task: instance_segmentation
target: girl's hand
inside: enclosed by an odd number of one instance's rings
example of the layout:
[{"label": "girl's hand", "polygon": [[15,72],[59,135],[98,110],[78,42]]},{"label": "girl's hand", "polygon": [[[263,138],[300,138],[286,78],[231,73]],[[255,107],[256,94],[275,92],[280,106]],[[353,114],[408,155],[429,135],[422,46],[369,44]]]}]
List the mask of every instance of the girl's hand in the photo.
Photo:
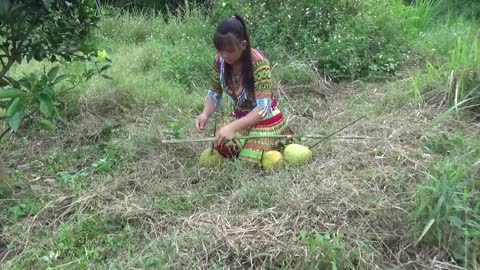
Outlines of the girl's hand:
[{"label": "girl's hand", "polygon": [[235,129],[231,126],[230,125],[226,125],[219,129],[216,135],[215,142],[218,145],[226,143],[231,140],[235,138],[235,133],[236,133]]},{"label": "girl's hand", "polygon": [[202,132],[206,127],[208,123],[208,118],[210,117],[206,114],[203,113],[199,115],[196,120],[196,127],[199,132]]}]

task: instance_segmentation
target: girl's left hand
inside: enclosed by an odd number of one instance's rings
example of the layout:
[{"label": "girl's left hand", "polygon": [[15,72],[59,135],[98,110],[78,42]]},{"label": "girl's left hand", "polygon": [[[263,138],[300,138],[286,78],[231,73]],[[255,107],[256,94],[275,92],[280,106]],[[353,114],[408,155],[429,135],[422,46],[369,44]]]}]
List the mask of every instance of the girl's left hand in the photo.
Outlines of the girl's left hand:
[{"label": "girl's left hand", "polygon": [[234,128],[229,125],[225,125],[227,126],[224,126],[218,130],[216,135],[215,142],[218,145],[226,143],[231,140],[234,139],[236,131],[235,132]]}]

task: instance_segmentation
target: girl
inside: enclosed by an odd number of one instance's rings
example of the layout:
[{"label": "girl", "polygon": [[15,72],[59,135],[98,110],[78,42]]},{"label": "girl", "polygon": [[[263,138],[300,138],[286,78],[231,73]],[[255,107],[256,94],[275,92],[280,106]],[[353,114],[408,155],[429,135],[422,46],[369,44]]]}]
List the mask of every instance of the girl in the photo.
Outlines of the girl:
[{"label": "girl", "polygon": [[217,150],[225,157],[232,158],[237,157],[258,163],[261,159],[262,153],[271,150],[278,150],[277,140],[273,138],[254,138],[246,140],[236,140],[235,136],[293,135],[292,131],[287,125],[282,114],[278,108],[278,101],[272,91],[273,85],[271,75],[271,69],[269,61],[264,53],[256,49],[251,48],[249,37],[244,20],[240,15],[236,14],[222,21],[217,28],[213,41],[217,51],[212,74],[212,85],[205,98],[204,111],[196,118],[196,127],[199,132],[203,131],[206,127],[210,116],[219,108],[224,91],[233,99],[235,106],[230,116],[233,120],[218,130],[214,141]]}]

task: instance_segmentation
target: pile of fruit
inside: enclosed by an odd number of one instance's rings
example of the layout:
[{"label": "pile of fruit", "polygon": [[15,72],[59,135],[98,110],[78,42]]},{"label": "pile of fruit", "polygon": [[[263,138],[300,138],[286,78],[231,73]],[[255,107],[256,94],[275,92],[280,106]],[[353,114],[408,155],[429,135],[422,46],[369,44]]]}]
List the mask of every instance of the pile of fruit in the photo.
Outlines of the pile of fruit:
[{"label": "pile of fruit", "polygon": [[[286,146],[283,155],[281,152],[274,150],[269,151],[264,153],[261,160],[261,165],[264,170],[271,170],[283,167],[285,162],[292,165],[298,165],[302,164],[311,159],[312,155],[312,151],[308,147],[298,144],[293,143]],[[217,150],[205,149],[201,154],[199,158],[199,165],[206,167],[211,167],[219,165],[224,162],[224,158]]]}]

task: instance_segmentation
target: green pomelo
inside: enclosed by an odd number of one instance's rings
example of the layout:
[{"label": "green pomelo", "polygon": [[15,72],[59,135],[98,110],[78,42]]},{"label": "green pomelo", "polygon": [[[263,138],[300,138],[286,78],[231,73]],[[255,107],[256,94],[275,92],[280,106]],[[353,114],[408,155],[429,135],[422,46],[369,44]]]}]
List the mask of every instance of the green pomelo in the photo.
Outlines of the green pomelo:
[{"label": "green pomelo", "polygon": [[307,147],[302,145],[296,144],[290,144],[285,148],[284,153],[284,157],[287,162],[291,164],[297,165],[302,164],[309,160],[312,156],[312,151]]},{"label": "green pomelo", "polygon": [[47,119],[42,119],[38,121],[38,126],[39,124],[40,128],[47,130],[54,130],[55,128],[54,124],[49,120]]},{"label": "green pomelo", "polygon": [[283,167],[284,163],[284,159],[282,154],[278,151],[273,150],[271,151],[265,152],[263,155],[262,161],[262,165],[263,169],[267,170],[271,170]]},{"label": "green pomelo", "polygon": [[224,162],[224,158],[218,151],[214,149],[212,153],[212,149],[205,149],[201,154],[199,158],[199,164],[204,167],[211,167],[222,164]]}]

